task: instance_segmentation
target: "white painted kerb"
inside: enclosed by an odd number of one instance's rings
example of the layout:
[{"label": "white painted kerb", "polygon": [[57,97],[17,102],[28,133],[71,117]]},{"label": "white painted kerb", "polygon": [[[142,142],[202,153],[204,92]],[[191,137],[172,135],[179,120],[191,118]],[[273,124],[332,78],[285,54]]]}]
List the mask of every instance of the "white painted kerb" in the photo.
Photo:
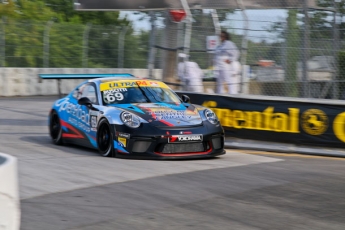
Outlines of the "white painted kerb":
[{"label": "white painted kerb", "polygon": [[20,209],[18,185],[17,160],[17,159],[11,156],[6,154],[0,153],[0,230],[19,230],[20,226]]}]

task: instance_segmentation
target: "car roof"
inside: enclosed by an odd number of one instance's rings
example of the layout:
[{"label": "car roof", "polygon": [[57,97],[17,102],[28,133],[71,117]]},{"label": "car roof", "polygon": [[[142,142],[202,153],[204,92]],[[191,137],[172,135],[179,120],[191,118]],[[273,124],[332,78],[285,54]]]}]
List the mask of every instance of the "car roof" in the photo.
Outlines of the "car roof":
[{"label": "car roof", "polygon": [[89,80],[88,82],[93,82],[99,85],[100,84],[110,82],[116,82],[127,81],[134,82],[132,81],[148,82],[146,83],[150,84],[154,82],[158,82],[163,83],[162,81],[151,79],[145,79],[133,77],[109,77],[105,78],[98,78]]},{"label": "car roof", "polygon": [[135,77],[108,77],[106,78],[100,78],[90,79],[89,82],[101,83],[108,82],[116,81],[127,80],[136,80],[134,79],[143,80]]}]

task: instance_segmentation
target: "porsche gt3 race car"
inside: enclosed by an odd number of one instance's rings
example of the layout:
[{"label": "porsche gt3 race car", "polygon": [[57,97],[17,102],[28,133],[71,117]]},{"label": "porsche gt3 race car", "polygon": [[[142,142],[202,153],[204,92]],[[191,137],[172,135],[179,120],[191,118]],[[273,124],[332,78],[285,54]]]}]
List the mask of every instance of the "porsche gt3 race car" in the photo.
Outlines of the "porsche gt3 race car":
[{"label": "porsche gt3 race car", "polygon": [[158,159],[198,158],[213,157],[224,153],[224,131],[215,113],[210,109],[197,105],[190,104],[188,96],[180,97],[162,82],[154,80],[145,80],[132,77],[111,77],[92,79],[88,80],[77,86],[70,94],[54,103],[49,115],[49,125],[50,135],[54,143],[58,145],[65,143],[75,144],[97,149],[101,155],[107,157],[137,158]]}]

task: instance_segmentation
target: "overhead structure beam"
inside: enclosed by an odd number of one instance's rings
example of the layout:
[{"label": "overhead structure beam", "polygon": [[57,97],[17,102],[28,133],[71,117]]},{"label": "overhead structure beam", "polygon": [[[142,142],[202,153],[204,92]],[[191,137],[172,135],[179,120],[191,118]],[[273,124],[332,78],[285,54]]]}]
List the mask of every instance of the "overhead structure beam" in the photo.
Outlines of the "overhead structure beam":
[{"label": "overhead structure beam", "polygon": [[[74,6],[76,10],[85,11],[120,11],[128,10],[141,11],[154,10],[177,9],[183,9],[183,1],[171,0],[100,0],[75,0]],[[298,0],[242,0],[242,6],[247,9],[274,9],[303,8],[304,1]],[[205,9],[239,9],[237,1],[233,0],[185,0],[188,4],[190,9],[200,8]],[[315,0],[306,0],[307,8],[318,8]]]}]

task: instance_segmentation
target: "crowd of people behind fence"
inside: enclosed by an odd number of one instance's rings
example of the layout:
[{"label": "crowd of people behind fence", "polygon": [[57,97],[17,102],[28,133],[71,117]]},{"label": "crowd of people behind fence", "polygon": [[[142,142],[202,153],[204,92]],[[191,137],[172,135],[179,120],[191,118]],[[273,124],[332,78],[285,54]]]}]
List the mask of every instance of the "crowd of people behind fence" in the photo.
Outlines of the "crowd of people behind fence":
[{"label": "crowd of people behind fence", "polygon": [[[238,94],[240,91],[240,78],[241,66],[239,60],[240,53],[235,43],[232,42],[229,33],[223,30],[220,35],[220,43],[217,47],[214,52],[213,65],[214,77],[216,80],[216,86],[215,93],[224,94],[226,88],[228,94]],[[189,59],[188,55],[180,52],[179,57],[178,69],[177,73],[180,80],[182,86],[182,90],[186,91],[195,92],[204,92],[203,81],[203,72],[197,63]]]}]

